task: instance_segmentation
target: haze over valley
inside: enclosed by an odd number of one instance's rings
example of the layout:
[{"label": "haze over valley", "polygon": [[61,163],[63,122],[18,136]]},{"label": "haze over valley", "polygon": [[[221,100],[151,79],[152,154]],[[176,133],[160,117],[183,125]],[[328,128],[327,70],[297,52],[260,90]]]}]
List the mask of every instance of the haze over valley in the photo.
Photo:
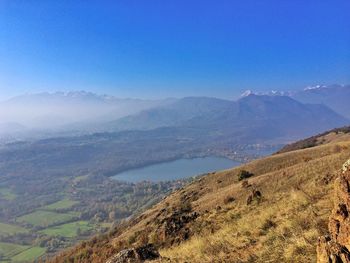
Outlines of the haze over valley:
[{"label": "haze over valley", "polygon": [[[314,87],[308,87],[303,90],[291,92],[285,91],[276,92],[256,93],[249,91],[244,93],[236,100],[228,100],[205,97],[189,97],[177,99],[173,98],[154,100],[130,99],[122,99],[107,95],[99,95],[88,92],[68,92],[44,93],[18,96],[0,103],[0,140],[5,141],[17,140],[24,138],[35,138],[87,134],[99,132],[114,132],[126,130],[149,130],[164,127],[177,127],[186,126],[194,120],[199,122],[201,118],[205,121],[218,122],[222,121],[225,113],[230,117],[235,130],[246,124],[241,122],[256,121],[258,120],[247,120],[249,110],[245,107],[264,107],[265,112],[261,112],[260,114],[270,115],[274,112],[267,112],[268,106],[274,109],[285,111],[291,111],[297,104],[294,100],[298,101],[300,110],[313,107],[314,114],[326,113],[342,115],[334,116],[336,124],[341,124],[341,117],[349,118],[348,111],[349,86],[340,85],[326,86],[319,85]],[[266,105],[269,98],[272,104],[276,102],[276,105]],[[260,116],[264,118],[275,118],[275,116]],[[317,130],[315,127],[308,135]],[[283,97],[290,97],[289,102]],[[286,105],[281,105],[284,98]],[[208,126],[214,124],[208,122]],[[321,129],[332,127],[320,127]],[[303,137],[305,133],[298,136]],[[256,95],[253,102],[253,95]],[[268,120],[264,120],[267,124]]]}]

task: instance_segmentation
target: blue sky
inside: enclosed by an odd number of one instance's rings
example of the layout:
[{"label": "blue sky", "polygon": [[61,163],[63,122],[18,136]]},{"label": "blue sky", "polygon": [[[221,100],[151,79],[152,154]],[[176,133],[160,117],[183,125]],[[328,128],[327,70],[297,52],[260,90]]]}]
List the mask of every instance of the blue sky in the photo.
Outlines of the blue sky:
[{"label": "blue sky", "polygon": [[260,91],[274,89],[280,90],[299,89],[305,86],[317,84],[350,83],[350,0],[258,0],[252,1],[218,0],[214,1],[198,0],[88,1],[63,1],[0,0],[0,99],[27,92],[83,90],[126,97],[154,98],[176,96],[201,95],[233,98],[246,89]]}]

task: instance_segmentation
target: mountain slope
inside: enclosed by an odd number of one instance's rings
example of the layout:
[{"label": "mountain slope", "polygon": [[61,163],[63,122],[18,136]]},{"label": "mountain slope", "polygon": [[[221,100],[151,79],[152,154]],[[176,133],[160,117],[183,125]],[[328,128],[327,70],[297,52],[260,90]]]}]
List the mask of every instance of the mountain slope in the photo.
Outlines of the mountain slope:
[{"label": "mountain slope", "polygon": [[237,138],[241,141],[253,141],[258,142],[277,139],[286,140],[291,140],[311,135],[318,131],[323,131],[333,127],[346,124],[348,121],[328,108],[320,105],[313,105],[303,104],[285,96],[274,96],[254,95],[252,94],[241,99],[222,110],[214,113],[209,116],[205,115],[199,116],[190,120],[183,126],[190,127],[199,127],[205,129],[211,127],[215,130],[219,131],[227,136],[231,136]]},{"label": "mountain slope", "polygon": [[126,117],[112,123],[115,129],[152,129],[162,127],[193,128],[214,132],[223,136],[230,136],[242,142],[253,141],[271,140],[279,138],[289,140],[300,138],[335,127],[347,124],[348,120],[323,105],[309,104],[302,104],[287,96],[277,96],[255,95],[251,94],[237,101],[232,101],[210,98],[206,98],[194,97],[181,99],[172,104],[143,111],[138,114]]},{"label": "mountain slope", "polygon": [[[327,233],[327,223],[332,205],[331,201],[332,183],[342,165],[350,157],[350,139],[334,137],[326,143],[310,148],[281,153],[252,162],[233,169],[209,174],[196,180],[187,186],[175,192],[156,205],[139,216],[122,224],[109,234],[96,238],[58,256],[51,262],[103,262],[123,249],[152,243],[159,249],[161,257],[158,262],[311,262],[315,261],[317,237]],[[238,177],[242,168],[255,175],[240,182]]]},{"label": "mountain slope", "polygon": [[226,129],[233,131],[239,128],[244,128],[244,134],[248,134],[253,138],[275,139],[279,137],[291,139],[296,139],[311,135],[318,131],[322,131],[337,126],[346,124],[347,120],[326,107],[321,105],[312,105],[300,103],[286,96],[267,96],[249,95],[237,101],[236,105],[220,115],[215,121],[215,125],[218,127],[222,126]]},{"label": "mountain slope", "polygon": [[177,100],[170,104],[143,111],[137,114],[128,116],[107,124],[108,129],[121,130],[128,130],[139,129],[144,130],[153,129],[161,127],[169,127],[180,126],[187,121],[191,120],[193,118],[201,116],[205,116],[224,111],[234,103],[233,101],[204,97],[187,97]]},{"label": "mountain slope", "polygon": [[321,104],[325,105],[332,109],[336,112],[350,119],[350,105],[349,101],[350,97],[350,85],[344,85],[319,86],[314,87],[310,87],[298,92],[290,94],[292,97],[297,100],[304,103]]},{"label": "mountain slope", "polygon": [[309,148],[329,143],[330,142],[342,141],[345,140],[350,139],[350,126],[346,126],[348,127],[337,128],[308,138],[292,143],[285,146],[276,153],[280,153]]}]

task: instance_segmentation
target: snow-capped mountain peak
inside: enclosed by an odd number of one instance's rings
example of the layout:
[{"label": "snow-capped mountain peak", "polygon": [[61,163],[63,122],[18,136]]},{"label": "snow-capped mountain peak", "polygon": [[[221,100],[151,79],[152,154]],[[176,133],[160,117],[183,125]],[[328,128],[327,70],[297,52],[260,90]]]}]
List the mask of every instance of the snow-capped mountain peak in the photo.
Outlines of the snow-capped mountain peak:
[{"label": "snow-capped mountain peak", "polygon": [[250,90],[246,90],[246,91],[242,93],[240,97],[242,97],[240,98],[246,97],[250,95],[255,94]]},{"label": "snow-capped mountain peak", "polygon": [[316,85],[314,86],[306,86],[308,87],[304,88],[304,91],[310,90],[314,90],[323,88],[327,88],[326,87],[325,85]]}]

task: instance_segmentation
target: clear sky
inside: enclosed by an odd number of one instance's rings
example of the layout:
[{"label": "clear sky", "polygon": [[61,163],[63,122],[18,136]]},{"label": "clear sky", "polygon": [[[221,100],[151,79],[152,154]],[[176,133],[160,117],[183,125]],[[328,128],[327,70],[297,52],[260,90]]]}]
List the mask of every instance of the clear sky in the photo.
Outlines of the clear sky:
[{"label": "clear sky", "polygon": [[350,83],[350,0],[344,0],[166,0],[128,0],[106,1],[52,0],[32,1],[0,0],[0,98],[28,92],[82,90],[112,94],[123,97],[158,97],[204,95],[230,98],[247,89],[258,91],[274,89],[280,90],[295,89],[316,84]]}]

